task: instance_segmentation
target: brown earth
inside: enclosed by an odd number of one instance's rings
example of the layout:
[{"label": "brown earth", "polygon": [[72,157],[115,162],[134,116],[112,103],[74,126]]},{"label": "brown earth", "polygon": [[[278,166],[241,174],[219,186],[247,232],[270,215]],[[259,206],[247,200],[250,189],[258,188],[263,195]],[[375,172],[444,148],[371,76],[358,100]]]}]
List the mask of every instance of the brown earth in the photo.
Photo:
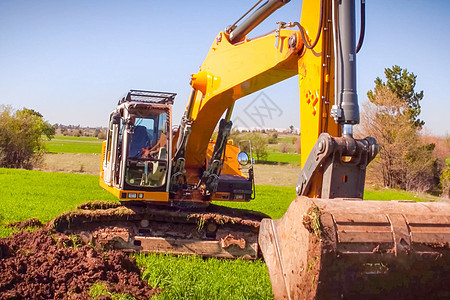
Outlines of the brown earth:
[{"label": "brown earth", "polygon": [[[145,281],[141,280],[139,268],[135,265],[135,260],[122,251],[112,250],[106,251],[109,247],[100,243],[95,247],[91,244],[76,235],[63,234],[61,228],[76,228],[78,223],[99,221],[103,224],[108,218],[124,218],[131,222],[134,218],[142,219],[142,215],[148,213],[148,207],[135,206],[124,207],[117,203],[90,202],[81,205],[74,211],[66,212],[44,225],[35,219],[12,223],[7,226],[22,229],[32,227],[41,227],[33,232],[23,230],[10,237],[0,239],[0,299],[90,299],[89,290],[94,283],[104,283],[110,293],[129,294],[138,299],[147,299],[160,292],[160,288],[152,288]],[[183,211],[176,209],[162,210],[163,218],[175,219],[180,218],[193,225],[196,232],[199,225],[214,223],[222,225],[228,223],[256,230],[259,226],[259,221],[264,215],[247,211],[211,205],[206,213],[197,212],[196,209]],[[231,236],[226,242],[238,245],[242,241]],[[151,212],[155,213],[161,208],[155,207]]]},{"label": "brown earth", "polygon": [[136,265],[134,259],[119,251],[100,252],[87,245],[80,245],[65,235],[44,228],[40,228],[32,233],[25,231],[20,232],[8,238],[0,239],[0,299],[91,299],[88,292],[93,283],[104,283],[107,287],[109,292],[116,293],[127,293],[138,299],[147,299],[160,292],[158,288],[154,289],[140,278],[140,270]]},{"label": "brown earth", "polygon": [[300,166],[292,165],[274,165],[258,164],[254,164],[255,182],[256,185],[263,185],[284,186],[295,187],[300,173]]},{"label": "brown earth", "polygon": [[28,227],[41,227],[44,225],[36,218],[32,218],[24,221],[15,222],[7,224],[6,227],[12,228],[23,229],[24,229]]},{"label": "brown earth", "polygon": [[41,166],[38,170],[49,172],[53,172],[76,173],[83,174],[98,175],[100,171],[100,154],[78,153],[46,153],[43,157],[43,161]]}]

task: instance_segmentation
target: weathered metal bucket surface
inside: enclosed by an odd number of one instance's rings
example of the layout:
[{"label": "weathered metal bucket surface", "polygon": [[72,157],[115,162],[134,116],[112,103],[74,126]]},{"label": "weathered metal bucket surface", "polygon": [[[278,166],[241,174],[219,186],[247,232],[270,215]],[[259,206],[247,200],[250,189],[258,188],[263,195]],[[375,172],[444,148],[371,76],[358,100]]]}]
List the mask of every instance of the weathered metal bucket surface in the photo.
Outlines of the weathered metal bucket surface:
[{"label": "weathered metal bucket surface", "polygon": [[450,299],[450,203],[417,203],[410,201],[366,201],[351,199],[336,199],[330,200],[299,197],[293,201],[285,215],[279,220],[263,219],[260,227],[259,244],[268,268],[275,299]]}]

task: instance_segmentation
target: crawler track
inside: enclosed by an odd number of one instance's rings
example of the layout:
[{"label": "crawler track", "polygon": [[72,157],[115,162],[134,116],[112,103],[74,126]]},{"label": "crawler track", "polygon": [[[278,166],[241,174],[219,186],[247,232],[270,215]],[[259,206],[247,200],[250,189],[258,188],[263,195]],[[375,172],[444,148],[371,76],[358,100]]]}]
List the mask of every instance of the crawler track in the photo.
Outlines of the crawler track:
[{"label": "crawler track", "polygon": [[256,259],[259,253],[258,242],[259,227],[261,219],[268,216],[263,214],[244,210],[233,209],[214,205],[200,209],[183,209],[164,206],[146,205],[138,203],[126,203],[126,206],[118,204],[88,203],[82,205],[76,210],[67,212],[54,219],[49,225],[58,231],[67,234],[77,234],[86,242],[90,242],[97,246],[109,249],[118,249],[129,251],[152,253],[191,254],[207,257]]}]

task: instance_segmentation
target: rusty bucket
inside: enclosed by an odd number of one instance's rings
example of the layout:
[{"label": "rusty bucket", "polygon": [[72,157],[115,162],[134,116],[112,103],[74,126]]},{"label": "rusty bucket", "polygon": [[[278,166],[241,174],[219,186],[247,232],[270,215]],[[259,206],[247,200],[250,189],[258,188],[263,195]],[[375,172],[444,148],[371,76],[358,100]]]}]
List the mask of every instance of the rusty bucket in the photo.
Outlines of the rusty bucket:
[{"label": "rusty bucket", "polygon": [[298,197],[291,204],[285,215],[279,220],[263,219],[260,230],[259,243],[270,274],[275,299],[444,299],[450,299],[450,203],[418,203],[410,201],[365,201],[357,199],[335,199],[329,200]]}]

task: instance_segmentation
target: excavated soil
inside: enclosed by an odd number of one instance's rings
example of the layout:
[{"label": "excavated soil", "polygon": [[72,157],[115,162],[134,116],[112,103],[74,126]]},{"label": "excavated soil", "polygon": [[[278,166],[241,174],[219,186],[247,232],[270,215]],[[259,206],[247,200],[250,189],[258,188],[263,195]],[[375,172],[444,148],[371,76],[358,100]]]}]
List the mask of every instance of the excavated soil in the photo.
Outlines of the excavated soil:
[{"label": "excavated soil", "polygon": [[100,252],[87,245],[81,245],[72,238],[45,228],[41,228],[33,232],[23,231],[8,238],[0,239],[0,299],[91,299],[88,292],[94,283],[104,283],[107,287],[109,292],[118,293],[127,293],[138,299],[147,299],[160,292],[158,288],[154,289],[140,278],[140,270],[136,265],[134,259],[119,251]]},{"label": "excavated soil", "polygon": [[71,227],[75,227],[79,224],[93,222],[97,220],[105,221],[112,220],[116,220],[117,218],[129,220],[140,220],[145,216],[152,219],[163,221],[181,219],[187,223],[196,223],[201,224],[205,222],[213,222],[219,224],[238,224],[255,228],[259,228],[260,222],[262,218],[267,218],[268,216],[262,213],[240,209],[236,209],[214,205],[211,205],[206,208],[196,209],[182,209],[175,207],[170,207],[159,205],[143,205],[139,203],[133,204],[129,202],[127,206],[123,206],[118,203],[106,203],[97,201],[82,204],[75,210],[65,212],[54,219],[48,224],[59,232]]},{"label": "excavated soil", "polygon": [[138,299],[147,299],[160,292],[158,288],[154,289],[140,279],[140,271],[134,260],[122,251],[112,250],[106,252],[107,247],[99,249],[85,243],[75,236],[69,236],[62,233],[69,228],[84,227],[94,222],[98,221],[102,223],[111,220],[123,219],[128,221],[139,220],[144,216],[154,215],[155,219],[170,220],[182,219],[186,223],[202,225],[208,223],[240,225],[258,231],[260,221],[265,215],[248,211],[236,210],[212,205],[205,210],[183,210],[157,207],[133,206],[125,207],[117,203],[92,202],[80,205],[76,210],[64,213],[43,226],[36,218],[8,225],[20,229],[31,227],[41,227],[32,233],[28,231],[22,231],[8,238],[0,239],[0,299],[90,299],[89,290],[94,283],[105,283],[110,293],[127,293]]},{"label": "excavated soil", "polygon": [[18,222],[14,222],[7,225],[5,226],[7,227],[20,229],[24,229],[28,227],[41,227],[44,225],[36,218],[32,218],[27,220]]}]

